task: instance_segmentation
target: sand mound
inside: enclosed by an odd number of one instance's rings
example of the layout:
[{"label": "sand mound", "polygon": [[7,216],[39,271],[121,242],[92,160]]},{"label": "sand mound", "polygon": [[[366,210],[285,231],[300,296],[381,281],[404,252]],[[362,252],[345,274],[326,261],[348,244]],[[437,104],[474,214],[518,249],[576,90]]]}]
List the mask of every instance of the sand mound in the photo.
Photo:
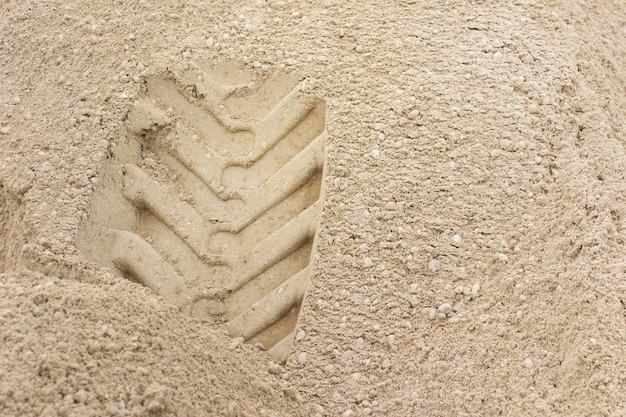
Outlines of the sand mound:
[{"label": "sand mound", "polygon": [[[539,1],[434,3],[429,1],[325,2],[276,1],[194,2],[6,2],[0,6],[0,229],[1,415],[10,415],[532,415],[624,415],[626,400],[625,245],[626,37],[625,6],[620,2]],[[193,114],[215,117],[203,136],[211,146],[186,153],[184,138],[203,128]],[[194,64],[236,79],[212,90],[204,78],[186,79]],[[116,240],[96,230],[102,218],[127,233],[133,238]],[[266,137],[230,121],[263,124],[272,107],[282,113],[265,126]],[[286,364],[277,365],[256,345],[279,346]],[[321,102],[307,127],[296,133],[304,107]],[[187,303],[192,291],[201,292],[203,319]],[[263,170],[245,172],[266,154],[278,156]],[[184,101],[157,101],[161,86]],[[218,328],[224,325],[252,343],[230,338]],[[211,217],[208,200],[219,200],[220,217]],[[249,234],[234,226],[236,218],[252,224]],[[227,245],[237,257],[211,257]],[[298,82],[298,100],[288,100],[293,82]],[[283,137],[294,147],[276,153]],[[250,205],[230,202],[248,194]],[[241,266],[223,275],[220,265]],[[308,212],[308,222],[288,223]],[[251,291],[237,304],[235,294]]]}]

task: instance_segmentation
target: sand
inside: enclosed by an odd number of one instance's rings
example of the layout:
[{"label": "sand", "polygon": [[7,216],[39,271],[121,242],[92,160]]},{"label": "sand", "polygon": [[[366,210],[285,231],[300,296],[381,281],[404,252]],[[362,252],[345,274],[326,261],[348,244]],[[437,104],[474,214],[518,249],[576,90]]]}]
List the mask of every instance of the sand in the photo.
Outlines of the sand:
[{"label": "sand", "polygon": [[[0,414],[10,416],[154,415],[469,416],[511,415],[616,416],[626,413],[625,230],[626,52],[626,6],[617,1],[428,2],[383,0],[374,2],[237,1],[233,2],[3,2],[0,8],[0,202],[0,331]],[[276,363],[260,348],[230,337],[216,325],[190,316],[152,289],[129,280],[86,253],[83,242],[95,212],[108,210],[101,197],[125,137],[128,114],[145,95],[146,79],[185,73],[195,61],[211,69],[228,63],[259,82],[276,73],[300,73],[307,95],[325,101],[326,143],[321,214],[311,252],[310,278],[285,366]]]}]

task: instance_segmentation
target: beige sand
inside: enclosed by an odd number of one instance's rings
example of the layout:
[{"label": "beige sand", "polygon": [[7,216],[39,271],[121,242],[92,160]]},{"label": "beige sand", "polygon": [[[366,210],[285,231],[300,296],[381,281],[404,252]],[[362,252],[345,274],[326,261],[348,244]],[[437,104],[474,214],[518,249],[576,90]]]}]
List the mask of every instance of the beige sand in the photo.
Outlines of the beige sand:
[{"label": "beige sand", "polygon": [[[0,332],[0,414],[9,416],[160,415],[478,416],[507,415],[616,416],[626,414],[625,231],[626,49],[626,6],[618,1],[431,2],[410,0],[366,2],[249,1],[245,2],[42,2],[4,1],[0,7],[1,74],[0,111]],[[227,61],[260,82],[277,71],[304,75],[308,95],[326,100],[326,168],[324,201],[310,280],[286,366],[277,365],[262,351],[183,313],[148,289],[87,258],[79,242],[122,139],[126,119],[152,76],[183,73],[193,60],[212,67]]]}]

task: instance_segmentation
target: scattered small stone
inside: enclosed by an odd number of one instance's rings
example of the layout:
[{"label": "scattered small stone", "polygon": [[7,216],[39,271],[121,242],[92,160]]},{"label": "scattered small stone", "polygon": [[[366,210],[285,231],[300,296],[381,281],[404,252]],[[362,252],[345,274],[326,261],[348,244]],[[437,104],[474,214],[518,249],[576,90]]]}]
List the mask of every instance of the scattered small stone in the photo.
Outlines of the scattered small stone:
[{"label": "scattered small stone", "polygon": [[363,264],[365,267],[369,267],[373,266],[373,262],[371,258],[367,257],[363,259]]},{"label": "scattered small stone", "polygon": [[532,103],[527,107],[527,111],[532,114],[536,114],[540,112],[540,109],[538,105],[534,103]]},{"label": "scattered small stone", "polygon": [[299,330],[296,335],[296,340],[299,341],[303,340],[305,338],[306,334],[307,333],[303,330]]},{"label": "scattered small stone", "polygon": [[448,303],[442,303],[438,308],[438,312],[446,315],[452,312],[452,306]]},{"label": "scattered small stone", "polygon": [[533,367],[533,363],[532,359],[528,358],[524,361],[524,366],[527,368],[531,368]]},{"label": "scattered small stone", "polygon": [[380,155],[380,151],[377,149],[373,149],[372,152],[372,156],[376,158],[378,158]]},{"label": "scattered small stone", "polygon": [[423,311],[425,315],[427,315],[430,320],[435,320],[435,319],[437,315],[437,311],[433,308],[424,308]]},{"label": "scattered small stone", "polygon": [[206,43],[207,47],[211,47],[214,46],[215,43],[214,38],[208,38],[206,41]]},{"label": "scattered small stone", "polygon": [[359,337],[356,342],[357,349],[358,347],[359,349],[363,347],[364,345],[364,339],[361,337]]},{"label": "scattered small stone", "polygon": [[513,143],[509,140],[507,139],[504,139],[500,140],[500,148],[504,149],[505,150],[510,148],[512,144]]},{"label": "scattered small stone", "polygon": [[5,135],[10,133],[10,128],[7,126],[5,126],[0,128],[0,134],[5,134]]},{"label": "scattered small stone", "polygon": [[418,115],[419,117],[419,111],[415,109],[410,112],[409,113],[407,117],[412,120],[413,119],[415,119]]},{"label": "scattered small stone", "polygon": [[472,290],[472,295],[477,296],[479,295],[480,285],[481,284],[475,283],[472,287],[471,292]]},{"label": "scattered small stone", "polygon": [[458,244],[462,243],[463,239],[462,238],[459,234],[455,234],[453,237],[453,239],[454,243]]},{"label": "scattered small stone", "polygon": [[74,402],[74,396],[70,394],[68,394],[64,396],[63,400],[68,404],[73,404]]},{"label": "scattered small stone", "polygon": [[299,362],[301,363],[305,363],[307,360],[307,353],[305,352],[301,352],[297,357]]},{"label": "scattered small stone", "polygon": [[75,393],[73,397],[75,401],[75,402],[85,404],[88,398],[88,394],[83,388]]},{"label": "scattered small stone", "polygon": [[428,265],[429,269],[433,272],[437,272],[436,271],[438,267],[438,262],[435,260],[431,260]]}]

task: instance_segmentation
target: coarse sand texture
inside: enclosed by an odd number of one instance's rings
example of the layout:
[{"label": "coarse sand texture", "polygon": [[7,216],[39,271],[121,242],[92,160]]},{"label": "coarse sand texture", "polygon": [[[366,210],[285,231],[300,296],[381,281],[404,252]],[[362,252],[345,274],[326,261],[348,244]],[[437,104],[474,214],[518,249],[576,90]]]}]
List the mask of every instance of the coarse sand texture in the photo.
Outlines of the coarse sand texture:
[{"label": "coarse sand texture", "polygon": [[0,416],[386,416],[624,416],[626,405],[626,2],[615,0],[515,0],[506,2],[401,0],[345,1],[318,0],[153,1],[3,0],[0,9]]}]

